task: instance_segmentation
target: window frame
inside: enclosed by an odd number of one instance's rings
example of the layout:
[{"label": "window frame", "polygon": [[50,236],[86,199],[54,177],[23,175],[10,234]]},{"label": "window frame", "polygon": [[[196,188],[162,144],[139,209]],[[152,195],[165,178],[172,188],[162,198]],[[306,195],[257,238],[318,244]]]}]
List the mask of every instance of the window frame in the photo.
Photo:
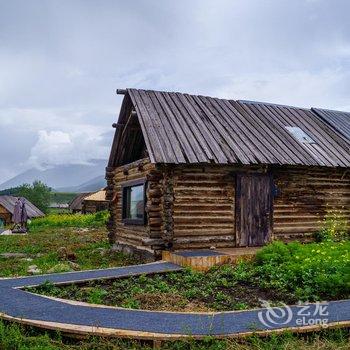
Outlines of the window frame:
[{"label": "window frame", "polygon": [[[147,221],[146,214],[146,188],[147,182],[146,178],[141,179],[126,181],[121,184],[122,198],[122,222],[127,225],[146,225]],[[141,219],[134,219],[128,218],[126,217],[127,207],[127,190],[132,187],[137,186],[141,186],[139,185],[143,185],[143,204],[144,202],[143,218]]]}]

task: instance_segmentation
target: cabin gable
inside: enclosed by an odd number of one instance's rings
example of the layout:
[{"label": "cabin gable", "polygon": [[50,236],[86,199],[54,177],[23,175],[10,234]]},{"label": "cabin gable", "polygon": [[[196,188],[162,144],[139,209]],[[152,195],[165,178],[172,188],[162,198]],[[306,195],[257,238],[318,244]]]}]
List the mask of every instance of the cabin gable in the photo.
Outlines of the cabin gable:
[{"label": "cabin gable", "polygon": [[142,129],[134,107],[129,96],[126,96],[123,101],[118,122],[112,126],[116,129],[109,160],[108,167],[115,167],[131,163],[142,158],[146,157],[148,153],[145,142]]}]

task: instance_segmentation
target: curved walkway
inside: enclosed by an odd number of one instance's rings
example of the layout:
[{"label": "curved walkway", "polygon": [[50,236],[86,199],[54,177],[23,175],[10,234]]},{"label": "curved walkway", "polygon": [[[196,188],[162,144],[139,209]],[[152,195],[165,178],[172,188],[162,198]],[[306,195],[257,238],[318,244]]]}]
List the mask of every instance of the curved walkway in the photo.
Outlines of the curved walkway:
[{"label": "curved walkway", "polygon": [[180,271],[181,267],[172,263],[162,262],[107,269],[4,279],[0,279],[0,317],[6,319],[49,329],[57,329],[71,333],[88,334],[96,334],[126,337],[156,339],[180,338],[185,336],[202,337],[208,335],[219,336],[240,336],[253,333],[267,333],[273,331],[281,331],[287,329],[297,331],[313,330],[320,327],[314,325],[319,319],[326,320],[328,327],[343,326],[350,326],[350,300],[346,300],[330,302],[326,305],[312,304],[306,309],[299,306],[294,306],[278,309],[279,308],[229,312],[203,313],[187,313],[134,310],[89,304],[52,298],[31,293],[21,290],[21,288],[38,285],[46,281],[56,284],[76,283],[93,280],[125,277],[134,275]]}]

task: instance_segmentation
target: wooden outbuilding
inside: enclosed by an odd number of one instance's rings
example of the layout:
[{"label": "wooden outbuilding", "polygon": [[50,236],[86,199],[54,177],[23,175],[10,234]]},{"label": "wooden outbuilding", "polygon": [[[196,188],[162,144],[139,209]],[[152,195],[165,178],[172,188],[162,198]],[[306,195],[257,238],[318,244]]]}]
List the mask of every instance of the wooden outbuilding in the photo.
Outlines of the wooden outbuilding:
[{"label": "wooden outbuilding", "polygon": [[[4,195],[0,196],[0,220],[6,225],[8,225],[12,223],[12,218],[14,211],[15,205],[18,198],[19,197],[8,195]],[[45,214],[33,204],[25,198],[21,197],[21,198],[25,200],[25,206],[28,216],[29,219],[46,216],[45,215]]]},{"label": "wooden outbuilding", "polygon": [[81,213],[83,210],[83,203],[84,199],[94,193],[95,192],[87,192],[83,193],[80,193],[75,196],[69,204],[69,210],[73,213]]},{"label": "wooden outbuilding", "polygon": [[185,249],[251,247],[261,246],[273,240],[309,242],[320,228],[327,213],[335,210],[348,221],[350,217],[350,113],[293,107],[250,101],[239,101],[177,93],[127,89],[118,92],[124,95],[118,122],[113,125],[116,129],[108,166],[106,170],[107,188],[106,198],[110,201],[109,239],[121,250],[132,251],[158,258],[162,250],[180,250]]},{"label": "wooden outbuilding", "polygon": [[84,198],[82,205],[82,212],[85,213],[95,213],[101,211],[107,210],[109,202],[106,199],[106,192],[103,188],[102,190],[96,192]]}]

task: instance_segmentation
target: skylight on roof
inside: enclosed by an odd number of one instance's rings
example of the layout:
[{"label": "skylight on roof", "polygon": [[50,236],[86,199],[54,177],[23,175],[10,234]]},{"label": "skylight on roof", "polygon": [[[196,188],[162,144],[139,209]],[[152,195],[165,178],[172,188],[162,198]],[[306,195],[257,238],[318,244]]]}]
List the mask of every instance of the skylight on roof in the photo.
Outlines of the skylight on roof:
[{"label": "skylight on roof", "polygon": [[285,128],[292,134],[294,138],[296,138],[299,142],[308,144],[312,144],[316,142],[301,129],[302,128],[296,127],[292,127],[286,126]]}]

